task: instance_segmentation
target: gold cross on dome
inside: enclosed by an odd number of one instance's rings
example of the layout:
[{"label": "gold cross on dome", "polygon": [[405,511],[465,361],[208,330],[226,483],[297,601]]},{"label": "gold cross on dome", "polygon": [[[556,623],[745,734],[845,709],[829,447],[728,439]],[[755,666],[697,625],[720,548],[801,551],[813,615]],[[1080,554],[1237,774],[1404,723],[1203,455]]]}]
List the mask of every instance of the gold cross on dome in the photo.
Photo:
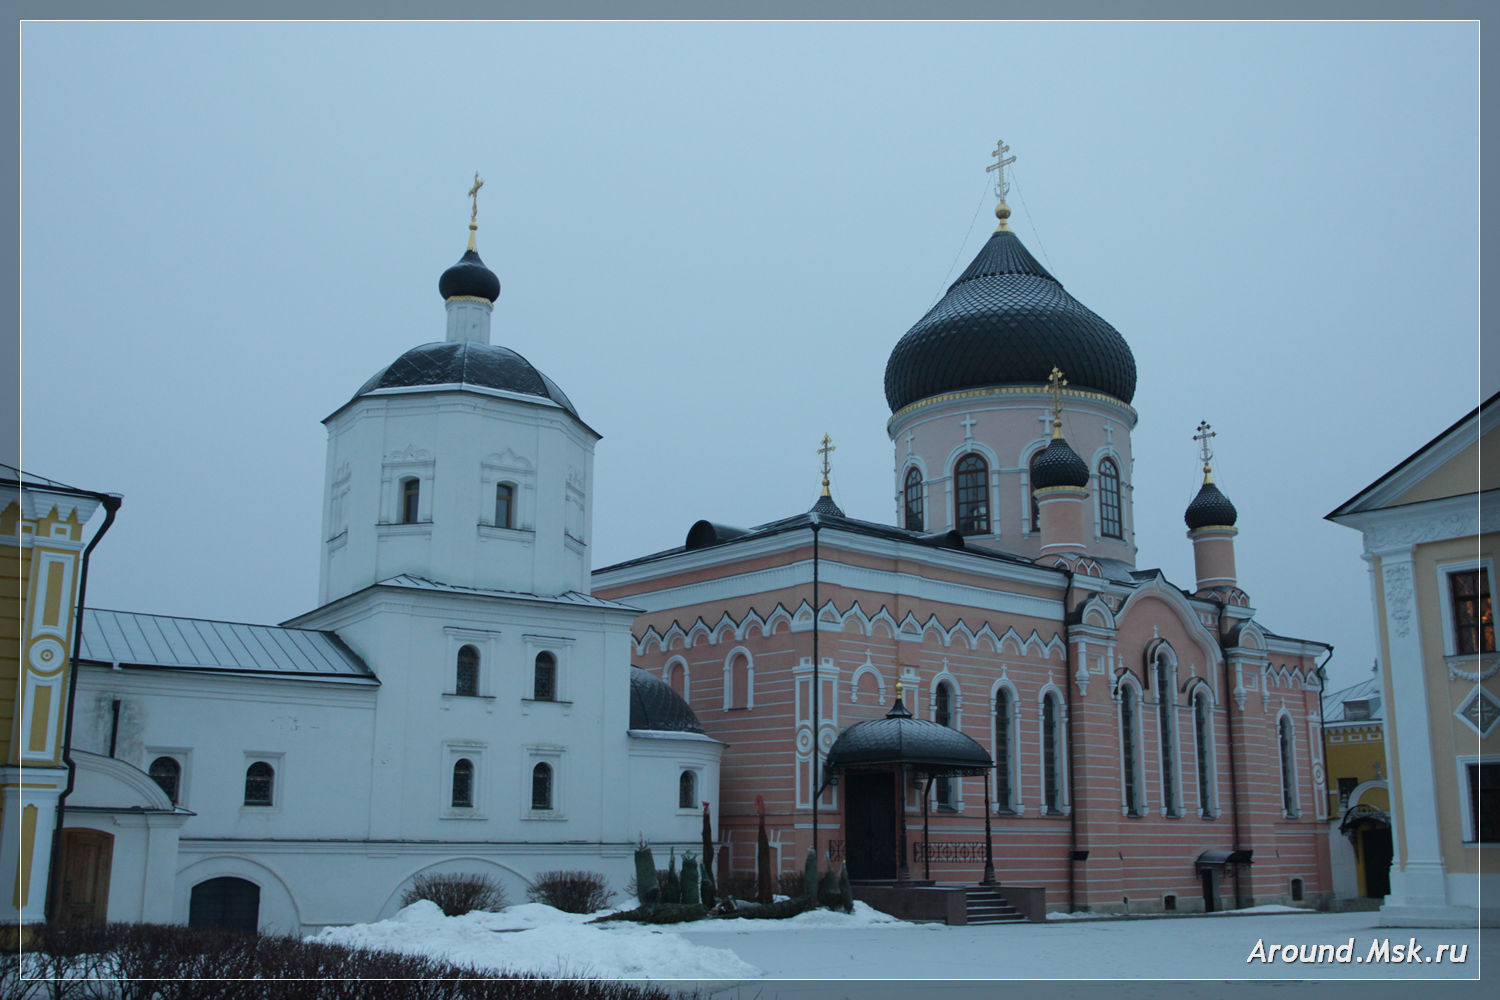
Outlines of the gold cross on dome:
[{"label": "gold cross on dome", "polygon": [[821,446],[817,451],[822,455],[822,473],[823,477],[822,484],[825,494],[829,485],[829,481],[828,476],[830,471],[829,454],[837,448],[832,444],[830,436],[825,433],[822,439]]},{"label": "gold cross on dome", "polygon": [[484,184],[483,180],[479,176],[477,171],[474,176],[474,183],[468,193],[472,199],[471,216],[471,226],[477,225],[477,194]]},{"label": "gold cross on dome", "polygon": [[1061,415],[1063,407],[1061,399],[1063,387],[1069,384],[1058,367],[1054,365],[1047,381],[1048,389],[1052,396],[1053,416],[1052,420],[1054,436],[1059,436],[1061,424]]},{"label": "gold cross on dome", "polygon": [[1210,462],[1212,455],[1209,445],[1209,439],[1216,436],[1216,432],[1211,431],[1211,426],[1205,421],[1200,421],[1193,439],[1201,443],[1201,455],[1204,465],[1204,472],[1208,473],[1210,469]]},{"label": "gold cross on dome", "polygon": [[997,140],[997,146],[992,152],[995,162],[986,168],[986,172],[996,172],[996,182],[995,191],[1000,200],[1004,201],[1009,189],[1009,185],[1005,180],[1005,173],[1004,168],[1017,160],[1015,156],[1006,156],[1010,149],[1002,140]]}]

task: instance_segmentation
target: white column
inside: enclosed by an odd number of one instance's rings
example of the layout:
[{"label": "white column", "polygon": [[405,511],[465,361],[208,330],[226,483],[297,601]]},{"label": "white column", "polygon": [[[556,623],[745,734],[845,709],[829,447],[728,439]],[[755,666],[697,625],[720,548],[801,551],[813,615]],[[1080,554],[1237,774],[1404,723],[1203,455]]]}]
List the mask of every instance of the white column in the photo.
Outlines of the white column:
[{"label": "white column", "polygon": [[0,768],[0,791],[3,795],[3,833],[0,837],[0,923],[41,923],[45,918],[45,905],[50,873],[51,848],[56,819],[58,798],[66,783],[67,771],[62,768],[29,765],[22,768],[12,766]]}]

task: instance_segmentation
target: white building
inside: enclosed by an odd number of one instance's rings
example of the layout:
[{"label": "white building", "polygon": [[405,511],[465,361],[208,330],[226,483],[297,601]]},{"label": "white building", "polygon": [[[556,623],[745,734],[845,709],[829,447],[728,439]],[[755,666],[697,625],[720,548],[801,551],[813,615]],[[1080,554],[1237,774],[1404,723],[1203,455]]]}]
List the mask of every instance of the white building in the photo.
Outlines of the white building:
[{"label": "white building", "polygon": [[318,608],[277,627],[92,610],[84,613],[72,748],[78,778],[66,802],[64,851],[76,854],[61,894],[79,919],[144,920],[296,931],[388,916],[418,873],[489,874],[518,899],[533,875],[551,869],[593,869],[623,889],[637,839],[689,847],[701,842],[701,801],[717,803],[721,744],[703,735],[690,710],[664,683],[630,666],[633,607],[588,595],[594,445],[598,438],[557,385],[514,352],[489,343],[490,315],[500,284],[476,254],[472,234],[467,252],[439,281],[447,309],[447,339],[415,347],[370,379],[330,417]]}]

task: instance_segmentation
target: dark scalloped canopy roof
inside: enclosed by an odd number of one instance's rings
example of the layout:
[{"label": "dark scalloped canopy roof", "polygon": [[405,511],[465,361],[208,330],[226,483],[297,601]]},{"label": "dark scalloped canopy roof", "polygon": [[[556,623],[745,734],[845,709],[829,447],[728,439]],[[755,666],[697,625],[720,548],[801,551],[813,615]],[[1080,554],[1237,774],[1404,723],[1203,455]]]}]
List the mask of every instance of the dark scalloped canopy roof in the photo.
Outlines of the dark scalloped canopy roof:
[{"label": "dark scalloped canopy roof", "polygon": [[1089,467],[1071,448],[1064,438],[1053,439],[1037,458],[1033,468],[1032,489],[1039,489],[1061,486],[1086,487],[1090,477]]},{"label": "dark scalloped canopy roof", "polygon": [[929,774],[981,773],[992,766],[990,755],[974,740],[960,731],[932,721],[915,719],[899,698],[884,718],[858,722],[842,732],[829,750],[825,765],[831,770],[858,766],[905,765]]},{"label": "dark scalloped canopy roof", "polygon": [[1237,518],[1237,511],[1231,501],[1211,482],[1205,482],[1196,496],[1186,509],[1184,520],[1190,530],[1211,526],[1235,526]]},{"label": "dark scalloped canopy roof", "polygon": [[995,232],[963,274],[952,284],[942,299],[902,337],[890,355],[885,374],[886,399],[893,412],[921,399],[960,389],[1009,384],[1044,384],[1054,365],[1061,369],[1072,387],[1095,389],[1130,403],[1136,384],[1136,364],[1127,342],[1111,325],[1072,297],[1030,254],[1011,230]]},{"label": "dark scalloped canopy roof", "polygon": [[576,408],[558,386],[517,353],[504,347],[474,342],[436,342],[413,347],[364,383],[356,393],[357,397],[378,389],[458,384],[503,390],[553,400],[577,418]]},{"label": "dark scalloped canopy roof", "polygon": [[682,697],[665,682],[641,667],[632,666],[630,682],[631,692],[629,729],[642,731],[704,733],[698,718]]}]

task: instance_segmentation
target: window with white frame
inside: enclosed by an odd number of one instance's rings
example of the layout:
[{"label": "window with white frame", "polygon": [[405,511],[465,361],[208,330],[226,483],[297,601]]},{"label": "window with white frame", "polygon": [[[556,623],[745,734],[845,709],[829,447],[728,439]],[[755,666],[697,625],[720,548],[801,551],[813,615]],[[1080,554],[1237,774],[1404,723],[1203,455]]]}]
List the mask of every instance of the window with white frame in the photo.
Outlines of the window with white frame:
[{"label": "window with white frame", "polygon": [[569,695],[568,658],[574,638],[555,635],[530,634],[522,637],[531,666],[531,671],[522,688],[523,699],[532,702],[547,702],[566,703]]},{"label": "window with white frame", "polygon": [[452,769],[450,807],[456,809],[467,809],[474,807],[474,788],[475,768],[472,760],[464,756],[455,762]]},{"label": "window with white frame", "polygon": [[1145,814],[1140,771],[1140,736],[1139,697],[1133,684],[1124,684],[1120,693],[1120,722],[1123,792],[1123,808],[1126,816],[1137,818]]},{"label": "window with white frame", "polygon": [[1298,800],[1296,782],[1295,742],[1293,725],[1289,716],[1282,714],[1278,724],[1281,777],[1284,815],[1291,818],[1298,816]]},{"label": "window with white frame", "polygon": [[906,472],[904,484],[904,525],[909,531],[924,531],[924,514],[923,481],[920,469],[913,467]]},{"label": "window with white frame", "polygon": [[[934,692],[933,711],[933,721],[945,727],[953,727],[955,715],[953,686],[947,680],[938,683]],[[936,777],[936,799],[938,808],[943,811],[953,811],[956,807],[953,778],[946,775]]]},{"label": "window with white frame", "polygon": [[255,760],[246,768],[245,777],[243,805],[249,807],[269,807],[275,804],[275,768],[266,760]]},{"label": "window with white frame", "polygon": [[480,657],[478,649],[473,644],[465,644],[459,649],[456,659],[455,694],[462,696],[476,696],[479,692],[479,679]]},{"label": "window with white frame", "polygon": [[472,741],[457,741],[444,744],[443,758],[447,772],[436,783],[442,796],[440,813],[444,818],[466,820],[484,818],[481,814],[485,745]]},{"label": "window with white frame", "polygon": [[1464,843],[1469,844],[1500,844],[1500,755],[1462,755],[1456,758],[1460,773],[1460,808]]},{"label": "window with white frame", "polygon": [[753,662],[745,649],[736,649],[729,654],[725,660],[723,710],[754,708],[754,669]]},{"label": "window with white frame", "polygon": [[564,808],[565,796],[563,759],[566,748],[550,745],[525,747],[524,763],[521,770],[523,782],[522,795],[526,807],[522,818],[534,820],[562,820],[566,818]]},{"label": "window with white frame", "polygon": [[961,457],[954,467],[955,527],[963,535],[988,534],[990,530],[990,515],[988,501],[988,465],[979,454],[970,453]]},{"label": "window with white frame", "polygon": [[163,755],[154,759],[149,766],[148,774],[163,791],[174,806],[179,804],[180,798],[182,771],[181,763],[173,756]]},{"label": "window with white frame", "polygon": [[1118,539],[1123,538],[1120,478],[1118,467],[1112,458],[1106,457],[1099,464],[1097,480],[1099,491],[1100,534],[1105,537]]},{"label": "window with white frame", "polygon": [[1060,704],[1057,694],[1049,691],[1042,699],[1041,713],[1043,773],[1042,798],[1043,812],[1054,815],[1063,813],[1063,793],[1062,754],[1063,736]]},{"label": "window with white frame", "polygon": [[678,791],[678,809],[696,809],[698,805],[698,775],[694,769],[685,769],[680,772]]},{"label": "window with white frame", "polygon": [[1493,571],[1491,559],[1444,564],[1439,565],[1439,594],[1444,623],[1445,653],[1450,656],[1471,656],[1494,653],[1496,649],[1492,607]]},{"label": "window with white frame", "polygon": [[1014,715],[1015,696],[1008,687],[1000,687],[995,694],[994,719],[995,806],[998,812],[1015,812],[1014,791],[1014,774],[1016,727]]},{"label": "window with white frame", "polygon": [[1163,797],[1163,814],[1170,817],[1181,816],[1179,787],[1177,726],[1175,716],[1176,701],[1175,696],[1176,661],[1168,648],[1158,650],[1155,659],[1155,668],[1157,692],[1160,761]]},{"label": "window with white frame", "polygon": [[1204,818],[1212,818],[1217,815],[1215,760],[1213,744],[1211,705],[1207,691],[1200,686],[1193,698],[1195,744],[1196,748],[1198,801],[1199,815]]}]

